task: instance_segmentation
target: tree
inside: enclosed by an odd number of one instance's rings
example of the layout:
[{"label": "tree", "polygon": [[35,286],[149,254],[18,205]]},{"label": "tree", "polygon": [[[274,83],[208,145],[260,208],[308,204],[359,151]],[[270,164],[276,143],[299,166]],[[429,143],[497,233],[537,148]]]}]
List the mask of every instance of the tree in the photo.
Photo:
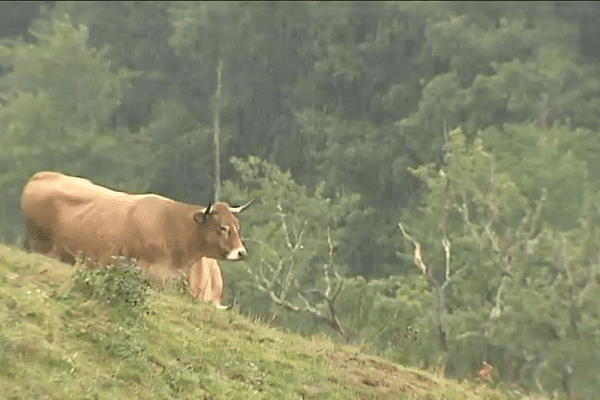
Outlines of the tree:
[{"label": "tree", "polygon": [[[442,266],[452,265],[465,271],[444,292],[446,314],[448,350],[447,368],[451,374],[459,376],[476,372],[482,362],[489,362],[502,380],[515,381],[526,388],[551,391],[560,389],[558,377],[563,369],[572,367],[581,395],[592,387],[599,366],[581,348],[592,348],[599,338],[594,333],[600,322],[594,315],[597,299],[593,294],[598,291],[597,246],[590,246],[596,236],[588,221],[596,221],[598,203],[595,195],[585,191],[579,214],[583,216],[579,225],[566,230],[558,219],[553,221],[543,210],[555,201],[548,188],[568,185],[573,175],[556,173],[543,180],[531,176],[532,172],[507,168],[509,163],[496,162],[496,156],[484,149],[483,141],[477,138],[471,145],[459,129],[450,134],[444,164],[439,168],[432,164],[418,168],[414,172],[426,182],[429,189],[422,215],[413,220],[413,230],[421,236],[424,250],[416,260],[424,259],[433,269],[432,276],[442,280],[440,286],[445,286],[449,276]],[[541,146],[536,154],[537,143],[529,147],[528,155],[537,165],[549,162],[569,172],[576,163],[556,162],[553,153]],[[523,188],[526,176],[540,184],[536,197],[526,197]],[[580,332],[583,315],[587,315],[584,335]],[[536,168],[534,174],[545,174],[545,169]],[[435,231],[441,234],[441,247],[434,243],[440,239]],[[443,249],[443,256],[437,254]]]},{"label": "tree", "polygon": [[52,6],[42,7],[39,18],[32,22],[31,29],[39,33],[51,34],[53,30],[53,20],[61,19],[67,13],[74,24],[87,26],[88,32],[88,42],[91,47],[102,49],[104,56],[112,62],[113,67],[143,72],[128,81],[128,90],[124,91],[119,105],[113,113],[113,124],[126,127],[135,132],[151,121],[153,107],[162,100],[173,95],[173,87],[177,82],[180,64],[168,42],[170,27],[168,10],[170,6],[168,2],[103,2],[93,1],[84,3],[72,2],[54,2]]},{"label": "tree", "polygon": [[133,75],[122,69],[114,71],[109,60],[103,58],[103,53],[87,46],[87,28],[83,26],[74,27],[67,16],[54,22],[54,32],[50,34],[33,33],[37,39],[37,44],[28,44],[18,41],[0,47],[0,62],[9,68],[10,72],[2,77],[1,86],[5,88],[3,96],[8,102],[0,107],[0,136],[4,151],[0,152],[0,188],[10,196],[3,205],[5,215],[17,220],[20,190],[32,174],[40,170],[60,170],[67,173],[84,176],[119,189],[144,190],[152,171],[148,166],[150,157],[148,144],[144,136],[132,134],[123,128],[112,129],[111,116],[120,103],[127,81]]},{"label": "tree", "polygon": [[[304,187],[296,183],[289,172],[284,172],[276,166],[256,157],[249,157],[245,160],[236,158],[231,160],[240,175],[239,182],[225,181],[223,188],[224,195],[233,204],[235,199],[250,198],[258,199],[251,214],[244,218],[247,247],[250,255],[247,260],[248,272],[236,265],[224,268],[226,275],[231,274],[224,281],[236,299],[250,313],[271,317],[276,314],[284,325],[298,327],[306,320],[307,316],[295,316],[281,312],[281,308],[294,312],[309,313],[322,321],[327,320],[332,327],[336,324],[335,312],[330,313],[331,319],[322,314],[330,310],[340,289],[337,282],[341,279],[332,261],[334,246],[343,228],[343,219],[358,202],[357,195],[341,196],[335,199],[324,198],[320,190],[310,197]],[[343,273],[344,267],[339,265],[339,273]],[[342,333],[344,328],[334,328]]]}]

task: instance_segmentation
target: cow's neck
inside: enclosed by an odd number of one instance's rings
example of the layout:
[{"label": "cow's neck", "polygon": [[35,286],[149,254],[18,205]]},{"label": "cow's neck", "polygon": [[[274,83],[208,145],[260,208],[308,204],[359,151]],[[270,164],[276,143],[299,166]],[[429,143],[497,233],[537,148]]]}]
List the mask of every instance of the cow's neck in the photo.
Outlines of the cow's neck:
[{"label": "cow's neck", "polygon": [[[181,259],[182,267],[187,270],[194,263],[204,256],[206,256],[205,252],[208,247],[206,246],[207,240],[206,233],[199,229],[197,224],[192,217],[191,222],[187,228],[193,233],[183,238],[184,243],[182,243],[184,250],[183,252],[185,259]],[[200,246],[199,244],[205,244]]]}]

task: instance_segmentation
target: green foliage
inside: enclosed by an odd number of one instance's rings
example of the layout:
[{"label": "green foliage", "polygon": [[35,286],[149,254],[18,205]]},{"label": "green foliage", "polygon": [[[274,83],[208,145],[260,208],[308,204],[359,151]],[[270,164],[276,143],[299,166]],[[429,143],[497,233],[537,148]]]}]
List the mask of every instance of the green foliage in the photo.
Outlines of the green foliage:
[{"label": "green foliage", "polygon": [[[485,151],[482,138],[469,144],[461,130],[453,131],[446,146],[445,164],[439,169],[432,165],[423,166],[413,171],[427,183],[429,189],[422,215],[408,218],[425,245],[425,260],[441,284],[445,279],[441,269],[444,259],[436,242],[442,239],[434,231],[447,235],[451,244],[450,275],[459,274],[446,291],[449,330],[451,334],[448,367],[457,376],[473,373],[485,359],[496,367],[500,379],[517,382],[527,388],[550,391],[561,390],[558,380],[566,366],[576,371],[571,384],[579,386],[579,393],[590,393],[596,372],[600,366],[587,355],[579,352],[580,346],[591,347],[598,340],[592,332],[582,333],[580,323],[589,314],[591,324],[588,328],[594,330],[598,320],[590,314],[595,301],[598,247],[590,247],[589,240],[596,237],[595,230],[590,230],[597,218],[593,197],[586,195],[587,165],[576,158],[572,150],[560,142],[569,140],[566,129],[539,130],[533,127],[528,130],[522,129],[512,137],[517,139],[501,144],[499,138],[491,147],[495,153]],[[577,215],[587,215],[578,224]],[[430,335],[434,326],[424,328]],[[506,152],[505,146],[515,150]]]},{"label": "green foliage", "polygon": [[149,185],[150,190],[157,193],[164,194],[168,193],[168,197],[181,201],[193,203],[202,203],[211,198],[211,191],[213,187],[213,147],[205,145],[212,142],[213,133],[210,128],[195,123],[193,114],[185,103],[173,101],[165,101],[156,105],[155,109],[152,113],[152,122],[140,129],[140,134],[149,138],[151,151],[155,160],[156,172]]},{"label": "green foliage", "polygon": [[481,137],[494,152],[497,165],[500,170],[508,172],[527,198],[534,199],[545,189],[547,193],[547,199],[543,212],[543,220],[563,230],[578,226],[578,219],[583,211],[583,204],[586,192],[593,187],[597,188],[597,184],[589,179],[592,175],[586,162],[585,151],[580,151],[581,145],[580,141],[589,142],[593,133],[584,129],[573,132],[568,128],[561,126],[542,131],[534,125],[507,125],[501,132],[494,128],[487,129]]},{"label": "green foliage", "polygon": [[128,76],[123,70],[115,74],[110,67],[110,61],[103,59],[103,53],[87,47],[88,29],[84,26],[74,28],[68,15],[54,22],[52,34],[35,33],[37,40],[36,44],[15,43],[11,46],[1,47],[0,57],[2,63],[11,67],[11,73],[3,80],[3,84],[10,87],[10,95],[15,95],[20,92],[37,94],[44,93],[49,96],[49,101],[56,108],[59,126],[65,119],[74,124],[84,126],[89,129],[98,126],[103,127],[108,123],[114,109],[120,102],[122,95],[122,81]]},{"label": "green foliage", "polygon": [[[288,283],[292,279],[298,281],[303,290],[310,290],[323,285],[322,264],[326,262],[328,252],[327,235],[327,227],[331,228],[332,240],[337,243],[343,220],[356,205],[358,199],[357,195],[341,196],[333,200],[324,197],[320,188],[311,196],[304,187],[294,181],[289,171],[285,172],[275,165],[251,156],[246,159],[232,158],[232,162],[240,175],[239,183],[228,181],[224,182],[223,192],[224,198],[231,199],[230,204],[236,204],[235,198],[241,203],[253,198],[257,199],[251,210],[243,215],[244,233],[249,251],[248,263],[253,276],[257,277],[264,273],[271,279],[278,276]],[[246,307],[249,312],[267,315],[276,309],[267,296],[256,298],[252,291],[258,290],[249,284],[254,278],[243,273],[240,268],[232,265],[225,274],[228,287],[238,302]],[[286,292],[287,287],[277,287],[273,290]],[[297,293],[288,293],[291,298],[295,300]],[[340,247],[339,252],[345,251],[344,247]]]},{"label": "green foliage", "polygon": [[54,22],[53,34],[36,34],[37,40],[35,44],[16,42],[0,47],[0,63],[10,68],[10,72],[2,77],[1,85],[6,88],[4,94],[8,103],[0,106],[0,140],[6,146],[0,153],[0,187],[3,192],[10,194],[10,199],[4,205],[6,213],[16,219],[20,190],[28,179],[38,170],[59,170],[73,174],[79,174],[116,188],[143,189],[146,184],[144,176],[152,175],[152,168],[148,166],[150,157],[148,144],[142,136],[131,134],[125,129],[112,127],[111,117],[114,110],[120,103],[127,80],[131,75],[124,70],[113,71],[110,61],[103,58],[103,54],[87,46],[87,30],[83,25],[75,29],[67,16]]},{"label": "green foliage", "polygon": [[95,300],[101,304],[106,304],[111,311],[114,321],[113,329],[108,329],[95,326],[86,326],[81,332],[82,337],[109,352],[113,356],[125,359],[141,356],[146,347],[141,336],[145,328],[144,317],[150,310],[149,305],[150,288],[145,276],[136,263],[123,257],[117,257],[111,265],[101,268],[77,269],[73,274],[73,284],[72,291],[81,294],[83,298]]},{"label": "green foliage", "polygon": [[307,151],[306,158],[314,163],[315,167],[328,182],[339,182],[335,189],[345,192],[356,192],[360,190],[371,196],[378,196],[381,187],[385,187],[390,192],[395,190],[390,185],[397,185],[393,168],[381,168],[386,165],[391,167],[394,157],[394,151],[398,147],[390,130],[377,127],[368,121],[345,121],[330,115],[308,111],[297,114],[296,119],[302,125],[301,132],[304,137]]},{"label": "green foliage", "polygon": [[87,42],[91,47],[102,49],[105,57],[111,60],[113,67],[126,68],[138,71],[128,83],[128,90],[123,92],[116,110],[111,110],[111,116],[121,124],[125,124],[134,132],[153,119],[148,115],[156,101],[157,94],[167,90],[172,81],[170,74],[179,67],[178,61],[168,43],[169,20],[168,15],[169,2],[118,2],[111,4],[104,2],[89,2],[85,3],[59,2],[52,7],[42,8],[39,18],[32,22],[31,31],[48,34],[52,33],[52,21],[61,19],[65,14],[69,15],[74,24],[86,26],[89,32]]},{"label": "green foliage", "polygon": [[233,140],[223,148],[230,154],[255,154],[266,158],[272,151],[276,134],[289,134],[285,128],[289,125],[289,105],[278,100],[283,98],[296,76],[289,72],[294,70],[297,57],[288,45],[291,33],[285,30],[286,25],[292,29],[303,24],[295,19],[305,17],[301,10],[304,6],[291,6],[301,12],[290,18],[288,5],[273,5],[269,7],[259,7],[251,3],[230,2],[226,4],[174,3],[170,9],[171,22],[173,29],[169,41],[175,53],[182,59],[184,72],[188,78],[182,85],[183,98],[193,110],[202,110],[197,116],[199,122],[207,125],[212,122],[213,98],[216,87],[216,70],[219,59],[223,59],[223,72],[221,106],[223,115],[221,129],[223,136],[234,135]]},{"label": "green foliage", "polygon": [[82,293],[85,297],[97,299],[102,302],[106,302],[109,306],[117,308],[125,307],[133,309],[138,309],[143,312],[146,308],[149,295],[149,285],[144,274],[136,263],[132,260],[127,259],[123,257],[116,257],[111,265],[101,268],[78,269],[74,274],[74,290]]},{"label": "green foliage", "polygon": [[[442,139],[449,129],[462,125],[469,136],[473,137],[481,129],[491,126],[501,127],[505,123],[519,123],[534,120],[543,127],[562,121],[568,125],[596,127],[597,123],[589,124],[588,110],[595,107],[600,82],[590,66],[579,64],[576,59],[576,28],[569,22],[556,19],[543,6],[535,7],[529,5],[505,7],[498,11],[494,6],[480,5],[467,12],[451,13],[431,19],[425,28],[426,41],[423,46],[423,58],[437,63],[439,72],[423,81],[423,93],[416,111],[397,122],[401,134],[413,143],[421,156],[421,161],[432,161],[435,155],[430,150],[442,148]],[[521,16],[516,10],[520,7],[526,8]],[[523,15],[536,15],[535,21]],[[425,148],[429,143],[433,143],[433,147]]]},{"label": "green foliage", "polygon": [[[412,183],[405,176],[408,162],[405,156],[398,156],[400,149],[393,131],[390,127],[380,127],[367,121],[347,121],[327,114],[311,111],[296,113],[296,120],[301,126],[306,160],[320,173],[324,183],[324,193],[329,196],[350,193],[360,193],[366,204],[378,205],[380,207],[356,207],[350,210],[346,220],[346,228],[343,233],[342,243],[351,243],[341,255],[341,261],[349,266],[349,272],[369,277],[384,276],[398,269],[384,267],[396,261],[391,237],[396,227],[390,227],[388,221],[395,216],[396,207],[389,201]],[[374,265],[379,266],[376,271]]]},{"label": "green foliage", "polygon": [[420,333],[427,332],[430,322],[428,318],[423,318],[431,307],[431,297],[427,291],[426,281],[413,275],[409,277],[399,276],[392,276],[386,279],[374,279],[367,282],[362,278],[356,278],[346,279],[339,297],[337,311],[344,324],[350,331],[354,341],[370,345],[374,351],[403,364],[415,365],[422,364],[432,346],[428,342],[431,338],[426,337]]}]

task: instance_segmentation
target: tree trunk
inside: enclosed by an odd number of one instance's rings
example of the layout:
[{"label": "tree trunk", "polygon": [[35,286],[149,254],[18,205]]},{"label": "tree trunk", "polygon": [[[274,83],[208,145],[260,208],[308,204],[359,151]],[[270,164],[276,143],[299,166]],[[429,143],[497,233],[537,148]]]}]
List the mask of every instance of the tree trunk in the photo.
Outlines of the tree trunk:
[{"label": "tree trunk", "polygon": [[214,187],[215,191],[215,203],[220,201],[221,193],[220,168],[220,153],[219,138],[220,134],[221,90],[221,77],[223,65],[222,57],[219,57],[219,61],[217,69],[217,85],[215,99],[215,103],[213,120],[214,130],[214,143],[215,153],[214,157],[215,165]]}]

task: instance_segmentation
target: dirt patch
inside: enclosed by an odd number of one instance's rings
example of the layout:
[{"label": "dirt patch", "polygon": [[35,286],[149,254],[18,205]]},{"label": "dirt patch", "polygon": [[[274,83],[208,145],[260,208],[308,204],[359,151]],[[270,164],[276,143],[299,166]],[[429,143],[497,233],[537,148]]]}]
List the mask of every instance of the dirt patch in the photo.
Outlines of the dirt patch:
[{"label": "dirt patch", "polygon": [[320,357],[336,371],[329,379],[340,383],[347,387],[354,387],[368,397],[385,399],[408,398],[422,399],[427,398],[436,398],[436,393],[455,393],[457,397],[443,397],[446,398],[470,398],[474,395],[479,398],[485,398],[485,394],[490,392],[489,388],[483,387],[472,387],[468,388],[451,379],[437,377],[426,372],[414,371],[408,368],[390,362],[381,358],[360,353],[344,346],[332,346],[313,342],[311,346],[305,347],[308,352]]}]

